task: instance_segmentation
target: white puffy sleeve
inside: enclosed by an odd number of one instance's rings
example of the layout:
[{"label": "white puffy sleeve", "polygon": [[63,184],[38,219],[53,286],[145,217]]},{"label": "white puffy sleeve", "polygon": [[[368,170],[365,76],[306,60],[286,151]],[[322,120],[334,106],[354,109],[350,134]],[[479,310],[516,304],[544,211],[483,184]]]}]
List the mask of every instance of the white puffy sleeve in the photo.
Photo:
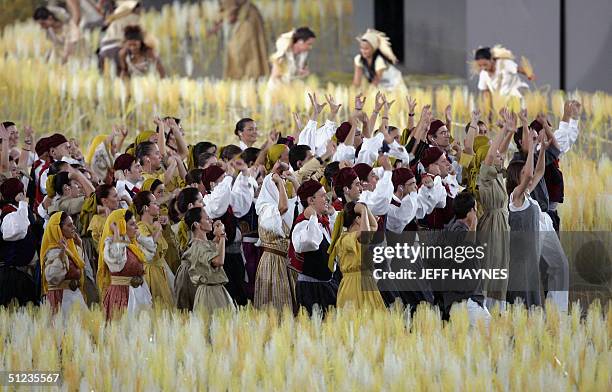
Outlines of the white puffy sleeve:
[{"label": "white puffy sleeve", "polygon": [[127,261],[127,243],[121,241],[119,242],[113,242],[113,238],[110,237],[105,240],[104,251],[104,259],[111,273],[115,273],[119,272],[124,268]]},{"label": "white puffy sleeve", "polygon": [[572,146],[576,141],[578,136],[578,121],[574,119],[570,119],[569,123],[561,121],[559,125],[559,129],[554,132],[555,139],[556,139],[559,145],[561,154],[567,153]]},{"label": "white puffy sleeve", "polygon": [[373,214],[374,215],[378,216],[387,214],[389,205],[393,194],[393,186],[391,181],[392,173],[391,171],[385,171],[373,191],[363,191],[359,200],[359,201],[365,203]]},{"label": "white puffy sleeve", "polygon": [[234,215],[239,218],[242,217],[248,213],[253,202],[254,196],[254,190],[249,180],[250,176],[246,176],[241,173],[239,173],[232,187],[231,198],[230,204],[232,208]]},{"label": "white puffy sleeve", "polygon": [[399,207],[395,205],[391,204],[387,214],[387,229],[395,233],[401,233],[407,224],[413,220],[416,216],[418,205],[418,196],[416,192],[407,195],[401,200],[401,204]]},{"label": "white puffy sleeve", "polygon": [[156,253],[157,249],[157,245],[152,236],[148,236],[138,235],[137,242],[145,257],[145,261],[150,262],[154,257]]},{"label": "white puffy sleeve", "polygon": [[292,232],[291,241],[296,252],[300,253],[314,251],[318,249],[323,239],[323,233],[321,229],[316,215],[314,213],[309,220],[305,220],[296,224]]},{"label": "white puffy sleeve", "polygon": [[336,123],[330,120],[326,120],[323,126],[318,129],[316,133],[315,144],[316,148],[312,152],[317,156],[321,156],[325,154],[326,150],[326,146],[327,142],[331,139],[334,134],[337,127]]},{"label": "white puffy sleeve", "polygon": [[389,145],[390,151],[389,149],[388,155],[391,157],[401,160],[401,161],[406,163],[410,162],[410,157],[404,146],[400,145],[397,141],[394,141],[393,143]]},{"label": "white puffy sleeve", "polygon": [[60,248],[55,248],[47,251],[45,258],[45,277],[48,283],[53,285],[57,285],[64,281],[67,273],[68,258],[65,254],[63,258],[60,256],[61,252]]},{"label": "white puffy sleeve", "polygon": [[312,151],[316,151],[316,140],[317,126],[317,122],[313,120],[309,120],[305,126],[300,133],[298,139],[298,145],[305,145],[309,146]]},{"label": "white puffy sleeve", "polygon": [[355,159],[355,153],[356,151],[354,146],[349,146],[344,143],[340,143],[337,147],[336,151],[331,160],[339,162],[345,160],[353,162]]},{"label": "white puffy sleeve", "polygon": [[259,205],[258,224],[261,228],[266,230],[271,231],[279,235],[284,236],[284,232],[282,226],[282,219],[280,213],[278,209],[278,204],[270,203],[262,203]]},{"label": "white puffy sleeve", "polygon": [[423,208],[424,216],[431,213],[434,208],[446,208],[446,197],[447,195],[445,187],[443,186],[441,177],[436,176],[434,180],[434,184],[431,189],[423,185],[419,190],[420,200]]},{"label": "white puffy sleeve", "polygon": [[443,184],[447,185],[449,189],[450,197],[453,198],[461,191],[461,188],[457,180],[456,175],[452,175],[448,174],[443,180]]},{"label": "white puffy sleeve", "polygon": [[357,158],[355,162],[358,163],[366,163],[371,165],[377,160],[378,156],[378,152],[381,147],[384,140],[384,135],[380,132],[371,138],[364,138],[362,144],[360,151]]},{"label": "white puffy sleeve", "polygon": [[489,90],[488,85],[488,83],[487,83],[490,78],[486,70],[481,70],[479,74],[478,89],[481,91],[485,91]]},{"label": "white puffy sleeve", "polygon": [[211,192],[203,197],[204,208],[209,217],[213,219],[219,218],[226,213],[231,201],[231,195],[230,195],[232,183],[232,179],[230,176],[226,176]]},{"label": "white puffy sleeve", "polygon": [[3,220],[1,225],[2,237],[4,241],[13,241],[22,240],[26,236],[30,223],[28,217],[28,204],[24,201],[20,201],[17,211],[12,212],[6,215]]}]

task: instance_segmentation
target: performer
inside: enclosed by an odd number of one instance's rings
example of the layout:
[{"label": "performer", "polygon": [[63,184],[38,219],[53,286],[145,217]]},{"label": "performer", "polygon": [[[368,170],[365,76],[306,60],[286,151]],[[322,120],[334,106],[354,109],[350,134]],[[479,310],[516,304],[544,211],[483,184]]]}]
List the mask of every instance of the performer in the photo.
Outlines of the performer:
[{"label": "performer", "polygon": [[105,61],[111,61],[111,64],[115,64],[117,71],[120,67],[119,56],[119,52],[121,48],[124,35],[124,31],[127,26],[135,26],[140,25],[140,14],[142,9],[141,5],[138,1],[128,0],[120,3],[110,16],[108,16],[105,21],[106,28],[100,42],[100,46],[98,50],[98,64],[101,72],[104,68]]},{"label": "performer", "polygon": [[144,263],[150,261],[155,254],[145,249],[155,249],[155,245],[150,237],[146,238],[140,235],[132,211],[121,209],[112,212],[108,217],[104,226],[104,231],[100,241],[97,281],[103,299],[103,305],[107,320],[111,320],[117,311],[124,309],[131,313],[150,306],[152,302],[151,294],[147,284],[143,278],[144,272]]},{"label": "performer", "polygon": [[377,231],[377,220],[364,203],[349,202],[344,206],[343,225],[348,231],[341,234],[332,252],[331,257],[338,256],[338,264],[342,273],[342,278],[338,291],[337,306],[342,307],[351,304],[357,308],[375,308],[382,309],[386,307],[372,274],[373,266],[362,265],[362,246],[359,241],[363,232]]},{"label": "performer", "polygon": [[368,29],[363,35],[357,38],[360,46],[360,54],[356,55],[354,59],[354,74],[353,83],[357,88],[361,85],[363,76],[371,84],[387,90],[393,90],[403,85],[403,81],[401,73],[394,65],[398,61],[391,48],[389,38],[382,32],[372,29]]},{"label": "performer", "polygon": [[315,33],[308,27],[301,27],[282,34],[276,41],[276,51],[270,58],[272,69],[270,77],[270,85],[280,82],[284,83],[288,83],[296,79],[304,78],[311,74],[307,62],[307,57],[315,41],[316,37]]},{"label": "performer", "polygon": [[252,78],[256,79],[268,75],[267,49],[263,19],[257,7],[248,0],[220,0],[221,13],[223,20],[218,22],[211,32],[215,34],[222,26],[225,45],[223,79],[247,79]]},{"label": "performer", "polygon": [[41,248],[41,269],[43,276],[43,290],[47,295],[47,300],[55,313],[60,309],[65,313],[76,303],[83,309],[87,307],[83,295],[84,291],[85,264],[83,260],[84,256],[80,247],[81,242],[71,217],[66,212],[56,212],[51,217],[44,233]]},{"label": "performer", "polygon": [[[214,222],[208,216],[204,208],[198,207],[188,210],[185,216],[185,221],[192,233],[192,240],[189,248],[183,256],[183,260],[188,260],[190,265],[188,272],[192,284],[197,287],[193,304],[194,309],[204,309],[208,311],[225,308],[235,310],[235,305],[224,284],[228,283],[228,279],[223,268],[225,256],[225,240],[226,236],[223,223],[219,221]],[[209,232],[214,236],[213,240],[206,239]]]},{"label": "performer", "polygon": [[33,16],[34,20],[46,31],[48,39],[54,44],[54,50],[47,55],[47,60],[52,60],[56,58],[60,60],[62,64],[67,62],[70,56],[72,56],[76,50],[77,44],[80,38],[79,29],[74,20],[70,18],[70,14],[62,7],[50,6],[45,7],[43,6],[36,9]]},{"label": "performer", "polygon": [[491,99],[491,93],[494,92],[504,96],[522,98],[522,91],[529,88],[527,84],[520,79],[520,74],[524,75],[530,80],[535,80],[535,76],[529,68],[525,66],[519,66],[514,60],[514,55],[507,49],[497,44],[494,48],[484,47],[479,49],[475,52],[474,61],[480,71],[479,76],[478,89],[482,92],[489,103]]},{"label": "performer", "polygon": [[147,45],[144,41],[144,34],[142,30],[139,26],[127,26],[124,31],[124,39],[119,54],[119,69],[121,77],[144,76],[156,70],[162,78],[165,76],[165,71],[163,66],[153,47]]}]

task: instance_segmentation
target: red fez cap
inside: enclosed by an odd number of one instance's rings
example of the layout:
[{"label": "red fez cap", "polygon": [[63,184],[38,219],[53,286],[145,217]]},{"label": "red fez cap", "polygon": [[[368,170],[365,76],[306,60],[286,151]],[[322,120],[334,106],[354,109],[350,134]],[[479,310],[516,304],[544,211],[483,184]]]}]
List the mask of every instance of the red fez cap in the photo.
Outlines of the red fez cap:
[{"label": "red fez cap", "polygon": [[203,170],[202,175],[202,182],[206,190],[211,191],[210,183],[217,181],[225,172],[220,166],[216,165],[212,165]]},{"label": "red fez cap", "polygon": [[57,133],[56,133],[48,137],[49,149],[57,147],[64,143],[67,143],[68,141],[64,135]]},{"label": "red fez cap", "polygon": [[439,128],[440,128],[447,125],[445,123],[438,119],[435,119],[430,125],[430,127],[427,133],[429,135],[435,135],[435,134]]},{"label": "red fez cap", "polygon": [[321,189],[324,187],[319,181],[317,181],[310,179],[300,185],[297,191],[297,195],[301,201],[306,201],[308,197],[312,196]]},{"label": "red fez cap", "polygon": [[19,179],[15,178],[9,178],[3,182],[0,186],[0,192],[5,200],[9,201],[13,201],[18,194],[24,191],[24,185]]},{"label": "red fez cap", "polygon": [[392,181],[394,188],[395,192],[399,186],[404,184],[410,179],[414,178],[413,172],[409,168],[401,167],[393,170],[392,177]]},{"label": "red fez cap", "polygon": [[350,187],[354,180],[358,178],[358,175],[352,167],[345,167],[340,170],[336,175],[333,181],[334,187]]},{"label": "red fez cap", "polygon": [[130,170],[132,163],[135,161],[135,157],[129,154],[124,153],[117,157],[114,162],[113,169],[117,171],[118,170]]},{"label": "red fez cap", "polygon": [[50,147],[49,146],[48,138],[44,137],[40,139],[36,143],[35,147],[35,151],[36,153],[39,157],[45,153],[49,151]]},{"label": "red fez cap", "polygon": [[351,128],[351,124],[348,122],[343,122],[336,130],[335,135],[338,142],[339,143],[343,143],[347,137],[349,133]]},{"label": "red fez cap", "polygon": [[423,165],[426,168],[431,164],[436,162],[444,153],[439,147],[428,147],[423,153],[420,158],[420,161]]},{"label": "red fez cap", "polygon": [[368,176],[372,170],[372,166],[369,165],[365,163],[358,163],[360,164],[356,164],[353,168],[357,175],[361,181],[368,181]]}]

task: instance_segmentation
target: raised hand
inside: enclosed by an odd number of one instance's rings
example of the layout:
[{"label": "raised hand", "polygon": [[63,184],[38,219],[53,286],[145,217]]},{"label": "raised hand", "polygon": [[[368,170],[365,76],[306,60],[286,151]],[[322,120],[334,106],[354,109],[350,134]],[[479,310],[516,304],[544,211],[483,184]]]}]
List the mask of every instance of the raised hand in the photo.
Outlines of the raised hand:
[{"label": "raised hand", "polygon": [[376,94],[375,98],[375,102],[374,111],[376,113],[380,112],[380,111],[383,107],[385,102],[385,98],[383,94],[379,91]]},{"label": "raised hand", "polygon": [[366,96],[365,98],[362,93],[359,93],[355,98],[355,110],[360,111],[362,110],[366,100]]},{"label": "raised hand", "polygon": [[292,114],[295,125],[297,130],[300,131],[303,129],[303,126],[300,115],[296,112],[293,112]]},{"label": "raised hand", "polygon": [[415,110],[417,103],[416,99],[413,98],[407,95],[406,100],[409,110],[409,114],[413,114]]},{"label": "raised hand", "polygon": [[447,124],[451,122],[452,120],[452,112],[451,105],[448,105],[445,109],[444,114],[445,112],[445,116],[446,122]]},{"label": "raised hand", "polygon": [[323,109],[327,104],[327,103],[320,104],[317,102],[316,93],[312,94],[308,93],[309,98],[311,102],[313,109],[313,116],[317,116],[321,113]]},{"label": "raised hand", "polygon": [[326,100],[329,105],[332,116],[333,115],[337,114],[342,104],[337,104],[335,101],[334,97],[330,94],[329,95],[325,95],[325,98]]},{"label": "raised hand", "polygon": [[218,238],[224,238],[226,237],[225,228],[224,224],[220,221],[215,221],[213,224],[213,235]]}]

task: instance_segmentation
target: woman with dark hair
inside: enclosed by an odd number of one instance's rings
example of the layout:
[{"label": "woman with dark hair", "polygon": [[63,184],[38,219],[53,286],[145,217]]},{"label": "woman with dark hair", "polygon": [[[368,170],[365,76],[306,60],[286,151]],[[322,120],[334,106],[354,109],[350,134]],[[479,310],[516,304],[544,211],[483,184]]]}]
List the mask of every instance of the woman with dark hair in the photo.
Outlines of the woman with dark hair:
[{"label": "woman with dark hair", "polygon": [[384,33],[373,29],[368,29],[364,34],[357,38],[360,46],[360,54],[356,55],[354,59],[354,71],[353,86],[360,87],[363,77],[371,84],[387,90],[392,90],[404,85],[401,72],[393,65],[397,63],[397,59],[392,51],[389,39]]},{"label": "woman with dark hair", "polygon": [[112,319],[118,311],[127,309],[128,313],[134,313],[141,309],[150,307],[152,302],[151,294],[147,284],[143,278],[144,272],[144,264],[152,258],[153,254],[145,251],[144,247],[150,248],[155,245],[139,235],[137,224],[131,211],[123,209],[112,211],[105,223],[100,243],[97,280],[103,302],[103,306],[108,322]]},{"label": "woman with dark hair", "polygon": [[522,96],[521,90],[528,89],[528,85],[522,81],[519,75],[521,74],[525,76],[530,80],[534,80],[535,78],[531,71],[517,64],[514,60],[514,55],[507,49],[497,45],[492,48],[486,47],[480,48],[475,52],[474,59],[475,66],[479,71],[479,77],[478,88],[490,101],[492,92],[505,96],[521,98]]},{"label": "woman with dark hair", "polygon": [[272,68],[270,78],[270,84],[279,82],[288,83],[296,79],[307,77],[310,73],[307,62],[308,55],[315,41],[316,37],[315,33],[308,27],[301,27],[282,34],[276,41],[276,52],[270,58]]},{"label": "woman with dark hair", "polygon": [[[211,312],[217,309],[235,309],[234,302],[224,285],[228,283],[228,278],[223,268],[225,257],[225,242],[226,234],[223,224],[219,221],[213,222],[206,213],[204,208],[197,207],[189,210],[185,216],[185,221],[191,232],[192,239],[189,247],[183,256],[183,263],[188,265],[188,275],[192,284],[196,289],[193,301],[193,310],[199,309]],[[212,241],[206,237],[212,234]]]},{"label": "woman with dark hair", "polygon": [[386,307],[372,274],[373,266],[365,270],[362,264],[362,246],[359,241],[363,232],[373,232],[377,230],[377,220],[366,205],[362,203],[349,202],[344,206],[343,219],[343,227],[348,230],[341,234],[334,247],[330,257],[336,256],[343,277],[338,288],[337,307],[343,307],[349,305],[358,308],[365,308],[369,307],[382,309]]},{"label": "woman with dark hair", "polygon": [[46,31],[48,39],[54,44],[54,50],[46,57],[50,59],[57,57],[62,63],[66,63],[70,56],[74,54],[80,37],[79,29],[67,10],[61,7],[48,5],[39,7],[34,11],[33,19]]},{"label": "woman with dark hair", "polygon": [[137,194],[133,201],[133,206],[137,216],[139,218],[137,224],[140,235],[144,238],[150,238],[149,242],[153,243],[153,247],[147,250],[154,254],[151,260],[145,264],[145,279],[149,287],[154,300],[170,307],[174,305],[174,299],[172,293],[172,288],[174,285],[174,275],[170,269],[165,258],[168,248],[168,244],[163,235],[163,228],[159,221],[160,213],[160,206],[156,200],[155,196],[149,191],[142,191]]},{"label": "woman with dark hair", "polygon": [[52,215],[44,232],[40,253],[43,291],[53,311],[57,312],[60,308],[64,314],[68,311],[77,303],[82,309],[87,307],[84,300],[85,268],[84,255],[80,246],[81,242],[71,217],[66,212],[57,212]]},{"label": "woman with dark hair", "polygon": [[540,155],[539,164],[534,173],[534,155],[536,146],[535,131],[530,130],[527,146],[528,153],[526,161],[514,161],[507,166],[506,191],[509,196],[509,224],[511,232],[510,243],[509,277],[508,281],[507,302],[514,303],[518,298],[528,307],[542,305],[541,295],[539,262],[541,253],[539,232],[540,218],[541,211],[538,203],[529,196],[531,190],[544,174],[544,153],[546,148],[540,148]]},{"label": "woman with dark hair", "polygon": [[148,46],[144,41],[144,34],[142,30],[139,26],[126,26],[124,32],[124,38],[122,46],[119,52],[119,69],[121,77],[144,76],[156,70],[162,78],[165,76],[165,70],[159,58],[152,47]]},{"label": "woman with dark hair", "polygon": [[234,133],[239,139],[239,145],[240,149],[244,151],[248,148],[253,146],[257,140],[258,132],[256,124],[254,120],[250,118],[243,118],[237,122],[235,128]]}]

